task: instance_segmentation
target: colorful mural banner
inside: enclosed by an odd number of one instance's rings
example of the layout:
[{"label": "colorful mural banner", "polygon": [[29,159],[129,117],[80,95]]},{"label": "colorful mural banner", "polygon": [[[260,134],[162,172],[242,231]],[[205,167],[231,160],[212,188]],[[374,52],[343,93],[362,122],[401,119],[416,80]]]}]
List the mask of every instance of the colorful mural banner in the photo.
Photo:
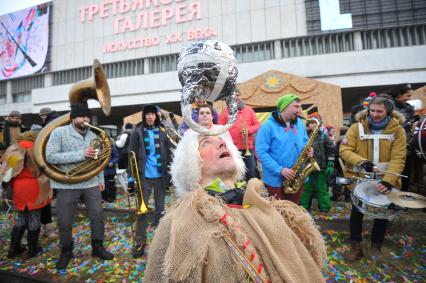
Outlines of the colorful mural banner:
[{"label": "colorful mural banner", "polygon": [[0,80],[8,79],[27,75],[35,73],[39,71],[44,71],[48,48],[49,28],[49,3],[45,3],[5,15],[0,17]]}]

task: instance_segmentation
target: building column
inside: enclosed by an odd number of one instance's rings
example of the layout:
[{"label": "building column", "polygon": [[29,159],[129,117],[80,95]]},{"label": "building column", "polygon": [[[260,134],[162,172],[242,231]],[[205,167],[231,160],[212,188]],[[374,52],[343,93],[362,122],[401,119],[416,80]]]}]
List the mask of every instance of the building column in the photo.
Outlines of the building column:
[{"label": "building column", "polygon": [[44,80],[44,87],[49,87],[53,86],[53,74],[51,73],[47,73],[46,75],[45,73]]},{"label": "building column", "polygon": [[274,43],[274,59],[280,59],[282,58],[281,41],[279,40],[275,40]]},{"label": "building column", "polygon": [[10,104],[13,103],[12,86],[12,81],[10,80],[9,79],[6,83],[6,104]]},{"label": "building column", "polygon": [[361,33],[360,31],[355,31],[353,34],[354,46],[354,50],[357,51],[363,50],[362,38]]},{"label": "building column", "polygon": [[144,66],[144,74],[149,74],[150,72],[149,60],[148,58],[144,58],[143,60],[144,64],[143,62]]}]

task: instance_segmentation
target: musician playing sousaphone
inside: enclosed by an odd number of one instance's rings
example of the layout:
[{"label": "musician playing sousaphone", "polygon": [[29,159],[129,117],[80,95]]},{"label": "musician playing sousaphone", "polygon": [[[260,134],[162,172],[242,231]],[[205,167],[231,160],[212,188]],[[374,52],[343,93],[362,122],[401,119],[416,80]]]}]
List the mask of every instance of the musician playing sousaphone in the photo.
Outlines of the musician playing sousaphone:
[{"label": "musician playing sousaphone", "polygon": [[[346,177],[356,176],[363,177],[366,172],[376,172],[380,177],[380,182],[376,185],[376,189],[379,193],[388,194],[393,187],[400,188],[401,184],[401,178],[397,175],[403,172],[406,155],[406,138],[404,130],[401,125],[404,121],[404,117],[398,112],[393,110],[393,104],[389,99],[382,97],[376,97],[371,100],[367,109],[360,112],[356,115],[357,122],[352,124],[340,146],[340,155],[345,163],[344,173]],[[344,257],[349,261],[354,261],[362,256],[361,242],[362,240],[362,229],[363,215],[356,206],[352,205],[352,209],[350,219],[351,247],[349,252]],[[383,243],[388,221],[387,219],[375,219],[373,226],[371,240],[371,245],[374,250],[379,251]]]},{"label": "musician playing sousaphone", "polygon": [[[226,127],[218,125],[208,131],[204,127],[199,133],[195,127],[186,132],[176,148],[171,169],[172,179],[179,197],[177,205],[165,214],[160,222],[149,250],[144,282],[324,282],[321,271],[325,263],[326,250],[322,237],[309,215],[302,209],[291,202],[276,200],[266,200],[259,195],[260,188],[263,184],[257,179],[251,179],[246,188],[241,188],[237,182],[244,176],[245,167],[240,153],[231,140],[225,137]],[[206,59],[211,49],[226,51],[231,50],[227,45],[217,41],[205,40],[190,43],[186,48],[191,50],[190,56],[194,54],[193,72],[198,72],[198,77],[213,79],[214,87],[220,89],[229,82],[228,78],[236,75],[236,69],[221,67],[228,66],[227,62],[211,62]],[[206,83],[189,80],[186,89],[193,90]],[[233,87],[231,83],[224,95],[233,95]],[[216,80],[218,72],[223,74],[222,80]],[[180,59],[187,54],[184,49],[180,55]],[[228,56],[235,60],[231,51]]]},{"label": "musician playing sousaphone", "polygon": [[[51,180],[51,187],[57,190],[57,194],[56,211],[58,222],[61,251],[60,257],[56,264],[56,268],[60,270],[66,269],[73,256],[73,247],[72,228],[74,221],[77,205],[82,197],[85,203],[90,221],[91,232],[92,256],[105,260],[111,260],[114,256],[104,248],[103,244],[104,238],[104,224],[101,192],[105,189],[103,170],[99,174],[87,180],[76,183],[68,183],[59,181]],[[97,135],[89,129],[86,123],[90,123],[91,114],[86,102],[72,104],[70,114],[71,124],[56,128],[52,131],[46,146],[46,159],[48,163],[56,165],[64,169],[68,169],[85,160],[91,160],[97,157],[97,152],[91,145],[92,140],[96,139]]]},{"label": "musician playing sousaphone", "polygon": [[[245,174],[245,180],[247,181],[256,176],[256,161],[254,153],[254,138],[260,126],[260,124],[253,109],[245,104],[241,97],[241,93],[239,89],[235,89],[234,94],[236,99],[238,112],[236,121],[233,126],[229,129],[232,139],[243,157],[244,162],[247,170]],[[225,109],[220,115],[218,124],[225,125],[229,119],[229,110]]]}]

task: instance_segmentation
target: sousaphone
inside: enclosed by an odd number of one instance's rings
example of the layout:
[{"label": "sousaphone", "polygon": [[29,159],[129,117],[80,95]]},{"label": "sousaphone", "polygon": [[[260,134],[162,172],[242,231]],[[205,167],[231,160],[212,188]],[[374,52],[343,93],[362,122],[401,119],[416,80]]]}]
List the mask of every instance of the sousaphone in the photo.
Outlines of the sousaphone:
[{"label": "sousaphone", "polygon": [[[67,113],[54,120],[44,127],[38,135],[33,148],[34,154],[34,159],[40,171],[48,177],[58,182],[67,183],[77,183],[88,180],[103,171],[110,159],[111,153],[111,141],[104,131],[89,124],[90,128],[98,132],[99,137],[94,144],[99,153],[97,159],[88,159],[77,165],[69,170],[65,171],[57,166],[48,163],[45,156],[46,146],[47,142],[52,131],[58,127],[66,125],[70,123],[70,113]],[[69,93],[69,98],[70,104],[81,103],[86,103],[90,98],[98,101],[105,115],[109,117],[111,110],[111,100],[109,88],[105,73],[99,61],[95,58],[92,68],[92,78],[78,82],[73,85]]]}]

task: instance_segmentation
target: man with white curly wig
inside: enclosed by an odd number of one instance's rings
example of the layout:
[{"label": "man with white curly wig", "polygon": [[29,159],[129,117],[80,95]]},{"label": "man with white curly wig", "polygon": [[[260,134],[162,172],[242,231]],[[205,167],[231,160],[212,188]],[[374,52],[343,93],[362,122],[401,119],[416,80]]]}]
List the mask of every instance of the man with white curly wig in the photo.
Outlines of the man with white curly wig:
[{"label": "man with white curly wig", "polygon": [[174,152],[174,159],[171,167],[172,179],[179,197],[177,204],[161,220],[149,250],[148,259],[144,282],[239,282],[248,280],[259,282],[324,282],[321,270],[324,266],[326,253],[324,242],[321,235],[308,214],[293,202],[262,198],[258,193],[262,184],[260,180],[252,179],[244,189],[235,185],[244,175],[245,167],[241,156],[229,135],[213,136],[205,136],[189,129],[185,134]]}]

